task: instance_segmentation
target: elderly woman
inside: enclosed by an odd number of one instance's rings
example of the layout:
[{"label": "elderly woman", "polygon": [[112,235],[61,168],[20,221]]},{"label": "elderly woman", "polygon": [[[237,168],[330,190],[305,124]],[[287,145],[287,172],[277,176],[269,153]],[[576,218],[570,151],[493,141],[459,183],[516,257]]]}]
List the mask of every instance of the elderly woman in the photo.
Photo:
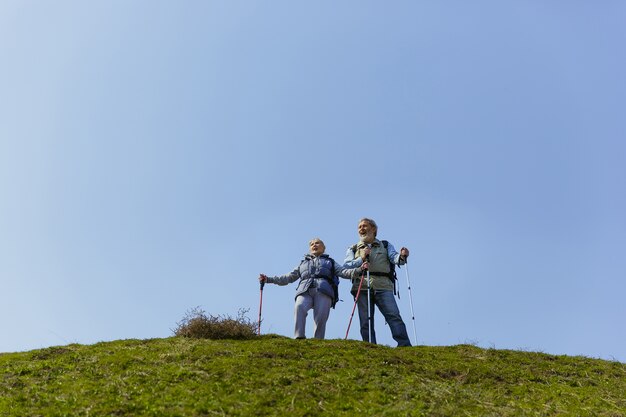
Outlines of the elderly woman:
[{"label": "elderly woman", "polygon": [[337,277],[351,279],[356,277],[367,268],[367,262],[355,269],[347,269],[325,254],[325,244],[318,238],[314,238],[309,243],[309,252],[295,269],[286,275],[268,277],[260,273],[259,281],[283,286],[293,282],[299,280],[295,298],[295,339],[305,339],[306,316],[311,308],[314,312],[314,338],[324,340],[327,320],[329,316],[331,306],[334,306],[335,294],[334,286],[338,285]]}]

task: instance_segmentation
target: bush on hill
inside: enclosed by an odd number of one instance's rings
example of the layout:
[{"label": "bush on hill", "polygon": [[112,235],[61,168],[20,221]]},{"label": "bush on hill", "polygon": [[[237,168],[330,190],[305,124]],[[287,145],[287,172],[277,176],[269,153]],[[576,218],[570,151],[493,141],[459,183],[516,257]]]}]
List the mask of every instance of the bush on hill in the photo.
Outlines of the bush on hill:
[{"label": "bush on hill", "polygon": [[219,316],[207,315],[200,307],[196,307],[187,311],[185,315],[174,330],[174,335],[192,338],[211,339],[234,339],[239,340],[246,339],[250,339],[257,336],[258,323],[249,321],[251,320],[246,316],[248,309],[240,309],[236,317],[234,318],[228,315],[217,315]]}]

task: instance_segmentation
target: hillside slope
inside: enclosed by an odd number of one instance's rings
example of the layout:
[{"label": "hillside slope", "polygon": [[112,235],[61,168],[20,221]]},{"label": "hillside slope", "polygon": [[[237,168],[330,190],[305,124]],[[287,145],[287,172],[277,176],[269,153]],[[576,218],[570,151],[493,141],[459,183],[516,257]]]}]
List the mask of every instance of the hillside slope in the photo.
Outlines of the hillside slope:
[{"label": "hillside slope", "polygon": [[75,345],[0,355],[0,416],[136,416],[201,416],[205,415],[252,416],[282,415],[299,416],[330,415],[423,416],[626,416],[626,364],[602,360],[480,348],[471,346],[392,348],[353,341],[294,340],[270,335],[246,341],[223,340],[219,341],[178,338],[105,342],[87,346]]}]

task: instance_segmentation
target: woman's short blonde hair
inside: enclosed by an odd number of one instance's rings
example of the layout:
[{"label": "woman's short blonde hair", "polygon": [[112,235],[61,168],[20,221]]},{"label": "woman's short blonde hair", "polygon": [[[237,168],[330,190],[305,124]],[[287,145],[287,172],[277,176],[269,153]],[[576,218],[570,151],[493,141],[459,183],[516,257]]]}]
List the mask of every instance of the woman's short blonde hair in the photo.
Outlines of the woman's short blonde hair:
[{"label": "woman's short blonde hair", "polygon": [[309,241],[309,246],[315,241],[319,241],[325,249],[325,245],[323,241],[319,238],[314,238]]}]

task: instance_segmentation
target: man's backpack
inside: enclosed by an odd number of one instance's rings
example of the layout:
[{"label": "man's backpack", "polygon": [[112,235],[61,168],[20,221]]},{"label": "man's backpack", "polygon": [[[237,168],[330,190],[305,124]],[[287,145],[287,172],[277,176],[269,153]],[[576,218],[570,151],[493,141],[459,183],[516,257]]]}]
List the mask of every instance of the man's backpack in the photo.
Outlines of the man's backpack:
[{"label": "man's backpack", "polygon": [[[371,273],[369,274],[381,276],[386,276],[392,281],[394,288],[394,295],[398,295],[398,299],[400,296],[399,291],[396,291],[396,286],[397,276],[395,268],[396,265],[392,262],[389,262],[390,268],[390,273]],[[389,241],[383,240],[381,242],[386,250],[388,250]],[[352,252],[356,255],[357,243],[351,247]]]}]

